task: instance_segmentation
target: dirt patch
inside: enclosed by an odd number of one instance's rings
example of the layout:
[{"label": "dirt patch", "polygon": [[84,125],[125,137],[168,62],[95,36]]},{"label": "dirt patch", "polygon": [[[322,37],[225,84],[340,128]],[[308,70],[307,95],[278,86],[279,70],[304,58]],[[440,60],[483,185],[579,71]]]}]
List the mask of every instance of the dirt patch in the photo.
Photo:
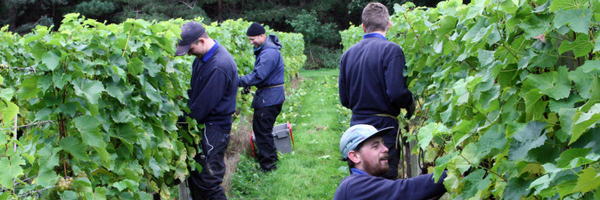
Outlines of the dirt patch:
[{"label": "dirt patch", "polygon": [[296,74],[294,78],[294,76],[290,76],[290,88],[285,88],[289,90],[290,89],[298,89],[300,85],[300,83],[303,78],[304,77],[302,77],[297,74],[297,76]]},{"label": "dirt patch", "polygon": [[231,190],[231,179],[232,175],[236,172],[238,164],[240,160],[240,154],[245,152],[251,152],[250,140],[250,136],[252,129],[251,127],[252,123],[252,117],[241,116],[240,119],[241,122],[236,126],[232,127],[232,130],[230,138],[230,143],[225,155],[226,172],[224,176],[223,182],[221,185],[227,195]]}]

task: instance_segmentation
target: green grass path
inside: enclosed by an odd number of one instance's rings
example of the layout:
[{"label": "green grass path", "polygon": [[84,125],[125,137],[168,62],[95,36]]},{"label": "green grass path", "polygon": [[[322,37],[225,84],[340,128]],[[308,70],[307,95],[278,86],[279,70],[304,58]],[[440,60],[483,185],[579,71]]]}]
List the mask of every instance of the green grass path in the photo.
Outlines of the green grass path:
[{"label": "green grass path", "polygon": [[278,119],[279,123],[289,120],[293,125],[292,129],[295,142],[294,153],[280,155],[279,168],[273,172],[265,174],[255,171],[258,165],[250,158],[243,158],[238,167],[238,172],[232,176],[233,189],[229,197],[233,199],[332,199],[338,184],[348,174],[345,162],[339,161],[340,156],[339,149],[339,138],[349,124],[348,111],[342,108],[339,102],[337,82],[338,70],[320,70],[316,71],[302,71],[300,75],[304,78],[298,90],[293,91],[289,96]]}]

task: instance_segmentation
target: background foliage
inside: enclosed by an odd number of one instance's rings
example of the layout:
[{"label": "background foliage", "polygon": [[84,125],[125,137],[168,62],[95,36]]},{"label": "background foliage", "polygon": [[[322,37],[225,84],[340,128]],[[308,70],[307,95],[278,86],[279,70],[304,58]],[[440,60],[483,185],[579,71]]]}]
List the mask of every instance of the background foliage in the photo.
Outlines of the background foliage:
[{"label": "background foliage", "polygon": [[[38,26],[35,31],[22,37],[7,30],[6,26],[0,30],[0,167],[4,174],[0,177],[0,199],[24,199],[41,197],[47,199],[112,199],[116,198],[135,199],[150,199],[152,193],[157,193],[163,198],[168,198],[170,189],[176,181],[184,179],[188,172],[188,162],[196,153],[193,143],[198,143],[200,136],[194,125],[190,134],[176,125],[177,117],[187,108],[186,103],[192,57],[173,57],[175,44],[184,20],[180,19],[161,22],[129,19],[122,24],[107,24],[84,18],[76,14],[68,14],[57,31],[51,31],[48,27]],[[240,75],[251,72],[253,64],[253,53],[243,31],[251,22],[237,20],[207,26],[210,35],[224,45],[236,58]],[[286,60],[286,77],[296,76],[305,59],[302,47],[302,35],[290,33],[280,33],[268,30],[280,36],[283,44],[294,45],[298,48],[282,51]],[[237,104],[243,107],[250,104]]]},{"label": "background foliage", "polygon": [[[600,40],[600,2],[575,0],[478,0],[464,6],[460,0],[449,0],[438,4],[436,8],[415,7],[412,3],[394,6],[395,14],[392,18],[393,28],[386,34],[389,40],[399,44],[405,51],[408,69],[409,87],[419,99],[420,109],[411,121],[412,131],[406,135],[419,143],[413,152],[420,153],[423,172],[435,172],[437,179],[443,170],[449,170],[444,183],[455,199],[486,199],[491,198],[518,199],[525,197],[539,199],[600,199],[600,129],[597,125],[600,121]],[[341,33],[345,49],[360,40],[362,35],[360,27],[353,27]]]}]

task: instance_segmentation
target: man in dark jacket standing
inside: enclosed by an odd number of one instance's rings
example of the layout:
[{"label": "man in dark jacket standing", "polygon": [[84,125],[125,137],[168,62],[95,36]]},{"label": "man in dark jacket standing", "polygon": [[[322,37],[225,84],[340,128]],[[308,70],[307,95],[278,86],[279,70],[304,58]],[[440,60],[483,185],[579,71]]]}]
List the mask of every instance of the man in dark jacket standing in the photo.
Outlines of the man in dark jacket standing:
[{"label": "man in dark jacket standing", "polygon": [[334,200],[358,199],[372,199],[393,200],[397,199],[408,200],[417,200],[434,198],[443,195],[446,191],[443,181],[447,175],[445,171],[436,184],[433,179],[433,174],[427,174],[408,179],[389,180],[381,177],[389,170],[388,161],[388,149],[384,144],[383,135],[393,132],[394,128],[389,127],[378,130],[371,125],[359,124],[351,127],[344,133],[340,141],[340,150],[343,156],[343,160],[347,162],[352,174],[342,180],[335,193]]},{"label": "man in dark jacket standing", "polygon": [[402,107],[407,109],[407,119],[411,116],[414,110],[414,104],[412,93],[407,89],[406,82],[403,72],[406,67],[403,51],[397,44],[387,41],[385,34],[391,25],[387,8],[382,3],[369,3],[364,9],[362,15],[362,26],[365,33],[362,40],[350,48],[343,54],[340,65],[339,88],[340,104],[352,110],[351,125],[362,124],[368,124],[380,129],[386,127],[394,127],[394,130],[383,136],[386,146],[389,150],[389,171],[384,177],[392,180],[398,178],[398,167],[400,155],[397,136],[399,125],[396,118],[400,113]]},{"label": "man in dark jacket standing", "polygon": [[247,29],[247,35],[250,41],[254,45],[255,65],[252,73],[239,77],[239,87],[244,87],[246,91],[252,86],[258,87],[251,107],[254,109],[253,124],[253,129],[259,150],[258,157],[262,172],[267,172],[276,169],[277,155],[272,132],[275,121],[281,110],[285,99],[284,86],[284,62],[280,50],[282,46],[277,36],[273,35],[266,36],[264,27],[255,22]]},{"label": "man in dark jacket standing", "polygon": [[203,167],[200,173],[196,170],[190,172],[188,183],[193,199],[227,199],[221,185],[226,169],[224,159],[224,155],[229,143],[232,115],[235,110],[238,85],[237,67],[232,57],[226,49],[215,40],[210,38],[201,24],[196,22],[188,22],[182,26],[181,39],[178,45],[176,56],[182,56],[186,54],[196,56],[192,66],[191,88],[188,92],[189,99],[188,104],[190,111],[187,115],[194,119],[200,124],[204,124],[203,136],[200,147],[202,152],[193,158]]}]

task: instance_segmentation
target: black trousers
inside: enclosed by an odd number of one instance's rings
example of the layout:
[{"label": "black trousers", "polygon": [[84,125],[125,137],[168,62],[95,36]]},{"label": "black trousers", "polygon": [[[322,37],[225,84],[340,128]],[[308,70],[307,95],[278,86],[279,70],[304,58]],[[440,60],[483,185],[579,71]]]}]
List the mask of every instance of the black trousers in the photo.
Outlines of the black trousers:
[{"label": "black trousers", "polygon": [[230,131],[217,126],[207,124],[203,132],[203,138],[200,147],[202,153],[197,154],[193,159],[203,167],[200,173],[196,170],[190,172],[190,176],[188,179],[188,184],[192,198],[195,200],[206,199],[227,199],[223,189],[220,185],[223,181],[226,169],[224,160],[224,156],[230,140]]},{"label": "black trousers", "polygon": [[253,125],[253,129],[255,136],[259,152],[257,157],[261,167],[261,169],[269,171],[275,169],[277,160],[278,160],[276,148],[274,143],[274,139],[272,135],[273,127],[277,117],[281,111],[282,107],[282,103],[278,105],[276,105],[259,108],[254,108]]},{"label": "black trousers", "polygon": [[396,180],[398,177],[398,168],[401,155],[400,150],[402,147],[397,138],[397,133],[399,126],[398,122],[394,119],[388,117],[384,117],[371,115],[357,115],[353,114],[351,121],[351,126],[359,124],[367,124],[371,125],[377,129],[381,129],[387,127],[394,127],[394,130],[388,133],[382,137],[384,141],[385,145],[389,150],[388,155],[388,159],[389,171],[382,177],[387,179]]}]

